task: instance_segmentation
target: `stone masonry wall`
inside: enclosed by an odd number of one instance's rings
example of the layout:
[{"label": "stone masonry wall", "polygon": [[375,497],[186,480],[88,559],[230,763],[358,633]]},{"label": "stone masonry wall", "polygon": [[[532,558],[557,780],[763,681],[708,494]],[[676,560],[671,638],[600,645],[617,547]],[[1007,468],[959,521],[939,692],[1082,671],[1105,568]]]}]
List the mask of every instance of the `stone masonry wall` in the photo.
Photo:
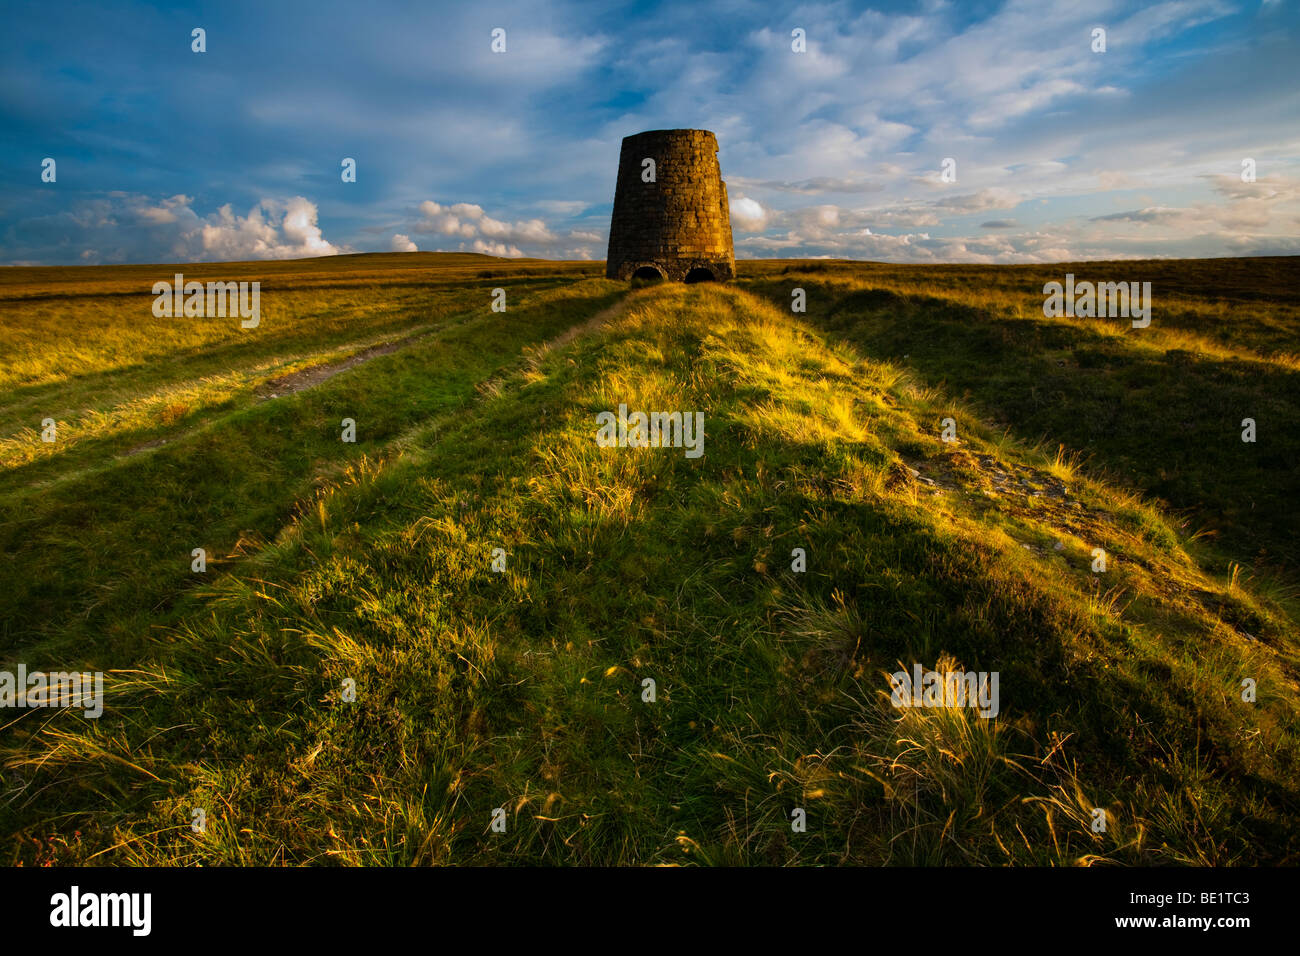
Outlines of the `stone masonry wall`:
[{"label": "stone masonry wall", "polygon": [[[735,277],[733,244],[726,187],[720,176],[715,135],[707,130],[654,130],[626,137],[622,143],[607,257],[607,277],[628,280],[640,268],[651,265],[670,280],[683,281],[692,269],[707,268],[718,281]],[[656,182],[643,182],[643,161],[648,157],[655,161]]]}]

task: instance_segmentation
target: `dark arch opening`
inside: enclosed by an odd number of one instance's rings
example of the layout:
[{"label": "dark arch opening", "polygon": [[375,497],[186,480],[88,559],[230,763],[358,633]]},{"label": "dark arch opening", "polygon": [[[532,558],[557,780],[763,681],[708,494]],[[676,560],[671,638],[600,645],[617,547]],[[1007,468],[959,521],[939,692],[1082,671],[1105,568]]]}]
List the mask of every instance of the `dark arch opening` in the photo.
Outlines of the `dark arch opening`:
[{"label": "dark arch opening", "polygon": [[642,266],[635,271],[632,278],[642,280],[662,280],[665,276],[659,269],[653,266]]},{"label": "dark arch opening", "polygon": [[690,270],[686,275],[684,281],[686,283],[709,282],[715,281],[715,277],[712,271],[706,268],[698,267]]}]

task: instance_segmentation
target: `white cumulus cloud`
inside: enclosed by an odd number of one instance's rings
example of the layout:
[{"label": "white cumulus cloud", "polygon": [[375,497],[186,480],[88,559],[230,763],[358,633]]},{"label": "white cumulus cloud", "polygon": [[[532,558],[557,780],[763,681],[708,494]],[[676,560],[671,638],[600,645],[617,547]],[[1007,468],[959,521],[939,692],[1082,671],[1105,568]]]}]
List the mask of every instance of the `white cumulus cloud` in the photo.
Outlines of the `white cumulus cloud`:
[{"label": "white cumulus cloud", "polygon": [[276,259],[336,255],[340,250],[325,239],[317,222],[317,205],[298,195],[285,202],[263,199],[244,216],[235,215],[230,204],[223,205],[213,216],[201,221],[198,229],[184,232],[181,237],[190,245],[197,234],[205,258],[222,260],[247,259]]},{"label": "white cumulus cloud", "polygon": [[738,195],[730,200],[730,211],[733,227],[745,232],[760,232],[767,226],[767,214],[761,205],[753,199]]},{"label": "white cumulus cloud", "polygon": [[479,205],[468,203],[458,203],[447,206],[428,200],[420,204],[421,219],[414,225],[414,231],[469,239],[493,239],[497,245],[523,242],[549,244],[555,242],[556,238],[541,219],[532,219],[508,222],[489,217]]},{"label": "white cumulus cloud", "polygon": [[[418,206],[418,218],[400,225],[407,233],[437,236],[461,241],[456,244],[460,250],[513,258],[532,256],[547,258],[560,257],[590,259],[594,253],[603,253],[604,237],[589,228],[577,228],[566,231],[555,231],[542,219],[532,218],[509,221],[492,217],[478,204],[462,202],[446,204],[427,199]],[[557,202],[552,204],[571,209],[577,206]]]},{"label": "white cumulus cloud", "polygon": [[316,204],[299,195],[288,199],[262,198],[243,216],[228,202],[206,216],[194,211],[194,197],[179,194],[163,199],[115,190],[100,198],[81,201],[53,215],[27,221],[26,227],[48,251],[44,256],[58,260],[58,250],[70,247],[82,249],[80,258],[89,263],[219,261],[313,257],[351,251],[350,247],[326,241],[319,224]]},{"label": "white cumulus cloud", "polygon": [[489,255],[514,258],[523,257],[522,251],[517,246],[509,246],[502,242],[489,242],[476,238],[471,247],[473,251]]}]

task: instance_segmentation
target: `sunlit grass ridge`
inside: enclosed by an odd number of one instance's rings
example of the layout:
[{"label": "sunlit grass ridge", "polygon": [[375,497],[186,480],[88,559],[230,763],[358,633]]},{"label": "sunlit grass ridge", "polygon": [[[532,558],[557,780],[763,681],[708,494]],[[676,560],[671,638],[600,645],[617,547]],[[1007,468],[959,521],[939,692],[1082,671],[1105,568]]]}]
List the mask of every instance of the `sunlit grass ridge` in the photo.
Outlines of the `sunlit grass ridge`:
[{"label": "sunlit grass ridge", "polygon": [[[1293,623],[1279,605],[1205,567],[1195,542],[1160,510],[1062,451],[1022,442],[903,363],[887,361],[740,288],[663,285],[636,291],[606,325],[500,371],[493,388],[404,432],[399,446],[322,476],[279,532],[247,551],[138,646],[133,667],[110,675],[109,712],[100,720],[22,721],[7,734],[5,820],[62,861],[221,863],[1205,863],[1285,862],[1295,858],[1297,706]],[[1001,672],[1002,712],[990,721],[968,709],[892,708],[887,673],[911,665]],[[705,412],[705,456],[691,461],[678,449],[598,448],[594,416],[619,406]],[[1069,481],[1066,498],[1003,493],[999,472],[1038,489]],[[960,443],[939,441],[941,418],[957,419]],[[1241,677],[1258,680],[1258,703],[1240,702]],[[1105,575],[1089,570],[1096,547],[1112,556]],[[190,829],[191,808],[208,808],[207,832]],[[506,810],[507,832],[490,832],[490,813]],[[792,549],[806,550],[807,572],[791,571]],[[807,832],[791,831],[793,809],[806,810]],[[490,570],[495,547],[508,555],[504,573]],[[1096,807],[1107,811],[1105,833],[1090,828]],[[655,680],[656,701],[642,700],[644,678]]]}]

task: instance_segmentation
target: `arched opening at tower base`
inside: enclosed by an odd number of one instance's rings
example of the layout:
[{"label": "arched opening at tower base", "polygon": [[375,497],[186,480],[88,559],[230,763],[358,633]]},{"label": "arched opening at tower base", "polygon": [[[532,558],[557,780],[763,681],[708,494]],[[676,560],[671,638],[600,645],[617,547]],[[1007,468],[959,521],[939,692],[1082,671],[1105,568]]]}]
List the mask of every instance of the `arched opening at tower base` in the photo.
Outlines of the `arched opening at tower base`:
[{"label": "arched opening at tower base", "polygon": [[654,281],[663,280],[664,276],[663,272],[653,266],[642,266],[633,273],[632,279]]},{"label": "arched opening at tower base", "polygon": [[701,267],[697,267],[690,270],[686,275],[684,279],[685,283],[689,284],[701,282],[715,282],[716,278],[713,272],[709,269]]}]

